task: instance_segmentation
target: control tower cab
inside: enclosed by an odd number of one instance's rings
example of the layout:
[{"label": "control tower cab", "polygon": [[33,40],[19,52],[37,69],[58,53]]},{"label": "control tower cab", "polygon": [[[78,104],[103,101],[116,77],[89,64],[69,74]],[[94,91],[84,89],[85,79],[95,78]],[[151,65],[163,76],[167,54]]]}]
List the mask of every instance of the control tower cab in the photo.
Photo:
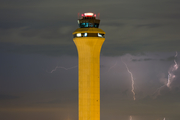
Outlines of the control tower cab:
[{"label": "control tower cab", "polygon": [[94,27],[97,28],[99,27],[100,21],[99,19],[96,19],[96,14],[92,13],[85,13],[81,15],[82,17],[82,18],[78,20],[79,27],[82,28]]},{"label": "control tower cab", "polygon": [[96,14],[92,13],[83,13],[85,14],[81,14],[81,19],[78,19],[78,23],[79,27],[74,33],[73,31],[73,35],[74,39],[76,37],[99,37],[104,38],[105,36],[105,32],[102,30],[98,28],[100,23],[100,20],[98,19],[96,19]]}]

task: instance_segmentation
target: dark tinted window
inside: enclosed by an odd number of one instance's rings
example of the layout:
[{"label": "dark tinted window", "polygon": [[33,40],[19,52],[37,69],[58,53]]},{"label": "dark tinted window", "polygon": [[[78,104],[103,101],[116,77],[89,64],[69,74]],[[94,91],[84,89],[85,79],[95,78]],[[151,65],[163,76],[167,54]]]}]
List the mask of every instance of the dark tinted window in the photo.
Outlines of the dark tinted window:
[{"label": "dark tinted window", "polygon": [[99,24],[95,23],[80,23],[79,26],[80,28],[84,28],[93,27],[98,28],[99,26]]},{"label": "dark tinted window", "polygon": [[97,28],[99,27],[99,24],[98,23],[94,23],[94,27]]}]

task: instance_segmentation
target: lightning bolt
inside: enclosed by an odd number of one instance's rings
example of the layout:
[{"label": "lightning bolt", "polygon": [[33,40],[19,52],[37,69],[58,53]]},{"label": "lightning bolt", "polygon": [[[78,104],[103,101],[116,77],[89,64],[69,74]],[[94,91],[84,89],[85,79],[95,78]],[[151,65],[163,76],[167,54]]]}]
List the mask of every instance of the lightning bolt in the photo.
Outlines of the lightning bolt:
[{"label": "lightning bolt", "polygon": [[132,84],[131,85],[132,88],[131,91],[133,94],[133,99],[136,100],[134,88],[134,80],[132,72],[130,71],[126,63],[121,59],[121,60],[126,67],[127,70],[131,77]]},{"label": "lightning bolt", "polygon": [[78,67],[76,66],[68,68],[63,67],[59,66],[56,66],[53,70],[52,69],[50,73],[52,73],[58,69],[60,68],[66,70],[68,70]]},{"label": "lightning bolt", "polygon": [[68,116],[67,120],[70,120],[69,115]]},{"label": "lightning bolt", "polygon": [[112,66],[109,68],[108,72],[114,67],[117,65],[117,60],[116,63]]},{"label": "lightning bolt", "polygon": [[[168,72],[168,80],[167,84],[166,84],[168,88],[171,88],[171,86],[170,86],[176,76],[172,73],[177,70],[179,66],[178,65],[175,59],[174,60],[174,65],[170,67],[169,71]],[[178,55],[177,51],[176,54],[174,57],[176,58]]]},{"label": "lightning bolt", "polygon": [[166,86],[167,85],[164,85],[162,86],[156,90],[153,94],[154,99],[155,98],[162,93],[160,93],[160,92],[162,88]]},{"label": "lightning bolt", "polygon": [[132,120],[132,116],[130,116],[130,120]]}]

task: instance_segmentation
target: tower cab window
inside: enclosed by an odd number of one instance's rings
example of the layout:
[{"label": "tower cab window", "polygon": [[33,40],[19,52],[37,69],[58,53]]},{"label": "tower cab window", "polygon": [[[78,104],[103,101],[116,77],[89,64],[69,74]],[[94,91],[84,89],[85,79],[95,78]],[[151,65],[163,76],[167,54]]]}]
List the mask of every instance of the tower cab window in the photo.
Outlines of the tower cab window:
[{"label": "tower cab window", "polygon": [[99,24],[95,23],[80,23],[79,26],[81,28],[86,28],[93,27],[98,28],[99,26]]}]

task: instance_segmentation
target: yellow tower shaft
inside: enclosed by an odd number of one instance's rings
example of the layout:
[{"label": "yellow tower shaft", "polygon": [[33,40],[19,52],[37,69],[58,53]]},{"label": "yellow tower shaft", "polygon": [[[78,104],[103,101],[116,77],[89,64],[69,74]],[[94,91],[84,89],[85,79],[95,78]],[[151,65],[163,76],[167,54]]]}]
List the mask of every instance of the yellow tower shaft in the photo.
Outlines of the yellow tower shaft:
[{"label": "yellow tower shaft", "polygon": [[78,70],[79,68],[79,103],[79,120],[100,120],[100,53],[102,45],[105,39],[106,38],[94,37],[77,37],[73,39],[73,40],[76,45],[78,52],[79,66]]}]

